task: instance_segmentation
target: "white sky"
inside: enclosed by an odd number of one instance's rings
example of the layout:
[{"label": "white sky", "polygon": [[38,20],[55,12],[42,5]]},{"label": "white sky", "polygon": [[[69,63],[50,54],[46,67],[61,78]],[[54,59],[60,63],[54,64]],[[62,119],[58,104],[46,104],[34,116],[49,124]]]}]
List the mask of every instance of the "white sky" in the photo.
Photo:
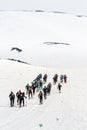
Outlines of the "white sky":
[{"label": "white sky", "polygon": [[86,15],[87,13],[87,8],[86,4],[87,6],[87,1],[85,0],[0,0],[0,10],[18,10],[27,9],[31,10],[40,9],[44,10],[53,11],[53,10],[66,12],[72,14],[81,14]]}]

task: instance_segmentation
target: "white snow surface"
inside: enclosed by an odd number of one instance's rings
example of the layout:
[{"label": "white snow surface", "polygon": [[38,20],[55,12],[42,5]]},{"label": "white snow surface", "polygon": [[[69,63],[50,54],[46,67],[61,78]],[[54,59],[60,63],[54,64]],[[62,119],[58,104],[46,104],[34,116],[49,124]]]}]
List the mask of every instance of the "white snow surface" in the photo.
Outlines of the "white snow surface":
[{"label": "white snow surface", "polygon": [[[87,74],[87,68],[82,68],[74,69],[76,68],[71,69],[49,68],[34,66],[16,62],[14,61],[5,60],[1,59],[0,62],[0,130],[41,130],[39,129],[46,130],[87,130],[87,100],[86,102],[87,94],[87,78],[86,80]],[[46,73],[48,74],[48,78],[47,83],[50,81],[52,83],[52,78],[56,72],[58,74],[67,74],[68,78],[68,82],[66,84],[62,83],[62,91],[60,94],[57,89],[57,84],[55,85],[52,84],[52,90],[51,93],[43,103],[44,104],[40,105],[39,104],[37,93],[33,97],[33,99],[25,99],[25,106],[20,108],[17,106],[16,99],[15,102],[15,107],[9,107],[9,94],[11,90],[15,93],[19,90],[25,91],[25,86],[27,83],[31,83],[31,81],[40,73],[44,74]]]},{"label": "white snow surface", "polygon": [[[87,17],[77,17],[72,15],[66,14],[48,12],[20,11],[0,11],[0,71],[0,130],[41,130],[39,129],[46,130],[87,130],[87,100],[86,102],[87,94],[87,35]],[[52,83],[52,89],[51,93],[43,103],[42,105],[39,105],[38,97],[38,93],[35,94],[32,99],[25,99],[25,106],[20,108],[18,107],[15,98],[15,106],[10,108],[9,98],[9,94],[12,90],[15,94],[18,90],[25,91],[25,85],[32,82],[36,77],[39,73],[45,74],[46,73],[48,74],[48,78],[47,83],[50,82]],[[62,91],[60,94],[57,89],[57,84],[53,86],[52,78],[56,72],[59,75],[63,74],[67,74],[68,78],[68,82],[66,84],[62,83]],[[42,44],[45,42],[56,42],[69,43],[69,46],[61,45],[48,45]],[[11,58],[24,61],[30,63],[31,65],[21,63],[4,59]],[[19,53],[16,51],[11,51],[11,47],[17,47],[23,50],[23,51]]]},{"label": "white snow surface", "polygon": [[[0,58],[12,58],[17,59],[28,62],[31,64],[35,65],[53,67],[61,67],[65,68],[65,67],[69,68],[74,67],[86,67],[87,65],[87,17],[82,17],[80,18],[73,15],[58,13],[47,12],[23,11],[0,11]],[[50,45],[42,44],[45,42],[56,42],[67,43],[71,44],[67,46],[63,45]],[[20,54],[15,51],[10,51],[12,47],[17,47],[23,50]]]}]

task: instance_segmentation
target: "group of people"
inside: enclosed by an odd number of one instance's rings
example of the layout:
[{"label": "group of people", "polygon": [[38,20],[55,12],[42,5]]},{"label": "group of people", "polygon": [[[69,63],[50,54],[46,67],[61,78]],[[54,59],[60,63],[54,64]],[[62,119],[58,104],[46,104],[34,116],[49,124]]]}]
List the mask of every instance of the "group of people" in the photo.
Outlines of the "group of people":
[{"label": "group of people", "polygon": [[43,103],[43,98],[46,99],[47,99],[47,96],[50,95],[52,84],[49,82],[47,86],[44,86],[42,90],[41,89],[38,95],[40,105],[41,104]]},{"label": "group of people", "polygon": [[56,84],[58,82],[62,83],[66,83],[67,81],[67,75],[65,74],[63,75],[62,73],[60,76],[57,74],[55,74],[53,78],[53,83]]},{"label": "group of people", "polygon": [[15,96],[16,94],[17,101],[17,105],[19,105],[19,107],[24,106],[25,105],[24,98],[28,98],[26,97],[24,92],[20,92],[22,91],[20,90],[15,94],[11,91],[10,95],[9,93],[10,102],[10,106],[13,107],[14,106]]},{"label": "group of people", "polygon": [[[29,83],[25,86],[26,92],[26,94],[27,96],[25,96],[25,92],[21,92],[21,90],[20,90],[15,94],[11,91],[10,95],[9,93],[10,102],[10,106],[13,107],[14,105],[15,95],[17,99],[17,105],[19,105],[19,107],[24,106],[25,104],[25,99],[23,98],[27,98],[28,95],[29,100],[30,99],[33,98],[33,97],[37,91],[38,93],[39,103],[42,104],[43,102],[43,98],[44,100],[47,99],[47,95],[50,95],[51,91],[52,84],[51,82],[47,82],[48,75],[46,74],[45,74],[42,76],[41,72],[31,83],[31,85],[29,85]],[[60,75],[60,79],[59,80],[59,75],[57,74],[56,73],[53,77],[53,83],[54,85],[58,83],[57,88],[59,91],[60,93],[61,91],[62,84],[63,82],[66,83],[67,81],[67,76],[65,75]]]}]

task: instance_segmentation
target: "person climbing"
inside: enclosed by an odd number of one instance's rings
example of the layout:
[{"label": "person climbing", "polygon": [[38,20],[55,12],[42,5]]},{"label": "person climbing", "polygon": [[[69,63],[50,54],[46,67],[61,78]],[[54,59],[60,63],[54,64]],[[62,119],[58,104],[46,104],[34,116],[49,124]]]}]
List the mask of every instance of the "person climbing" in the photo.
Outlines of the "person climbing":
[{"label": "person climbing", "polygon": [[67,83],[67,77],[65,73],[64,78],[64,83]]},{"label": "person climbing", "polygon": [[60,82],[63,83],[64,77],[61,73],[60,78]]},{"label": "person climbing", "polygon": [[43,94],[41,90],[38,95],[40,105],[41,104],[43,103]]},{"label": "person climbing", "polygon": [[20,108],[23,102],[23,107],[25,105],[24,98],[28,98],[26,97],[24,92],[21,92],[19,96],[19,104]]},{"label": "person climbing", "polygon": [[58,79],[58,74],[55,74],[53,78],[53,82],[55,85]]},{"label": "person climbing", "polygon": [[47,86],[47,90],[48,96],[50,94],[52,85],[50,81]]},{"label": "person climbing", "polygon": [[47,88],[48,87],[44,86],[43,91],[44,95],[44,99],[47,99]]},{"label": "person climbing", "polygon": [[47,74],[44,74],[43,78],[43,82],[46,83],[47,81],[47,76],[48,78]]},{"label": "person climbing", "polygon": [[17,101],[17,105],[19,105],[20,96],[21,90],[20,90],[16,93]]},{"label": "person climbing", "polygon": [[14,106],[15,94],[11,91],[10,95],[9,93],[10,102],[10,106],[13,107]]},{"label": "person climbing", "polygon": [[40,81],[42,78],[42,74],[40,73],[36,78],[37,81]]},{"label": "person climbing", "polygon": [[35,94],[35,92],[36,88],[34,84],[32,87],[32,92],[34,96]]},{"label": "person climbing", "polygon": [[30,86],[28,82],[26,86],[25,85],[26,93],[27,94],[28,94],[28,90]]},{"label": "person climbing", "polygon": [[61,93],[61,88],[62,86],[59,82],[57,88],[58,90],[59,88],[59,93]]},{"label": "person climbing", "polygon": [[28,90],[28,95],[29,99],[33,97],[33,92],[31,91],[33,91],[31,86]]}]

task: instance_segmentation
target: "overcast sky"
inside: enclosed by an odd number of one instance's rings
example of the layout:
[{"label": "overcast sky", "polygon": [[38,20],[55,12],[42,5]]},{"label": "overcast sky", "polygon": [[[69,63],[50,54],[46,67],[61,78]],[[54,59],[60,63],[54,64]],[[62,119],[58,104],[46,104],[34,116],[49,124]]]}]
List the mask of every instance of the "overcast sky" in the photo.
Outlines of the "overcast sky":
[{"label": "overcast sky", "polygon": [[51,11],[57,10],[55,11],[61,11],[72,14],[80,14],[87,15],[87,0],[0,0],[0,10],[20,10],[27,9],[32,10],[39,9]]}]

